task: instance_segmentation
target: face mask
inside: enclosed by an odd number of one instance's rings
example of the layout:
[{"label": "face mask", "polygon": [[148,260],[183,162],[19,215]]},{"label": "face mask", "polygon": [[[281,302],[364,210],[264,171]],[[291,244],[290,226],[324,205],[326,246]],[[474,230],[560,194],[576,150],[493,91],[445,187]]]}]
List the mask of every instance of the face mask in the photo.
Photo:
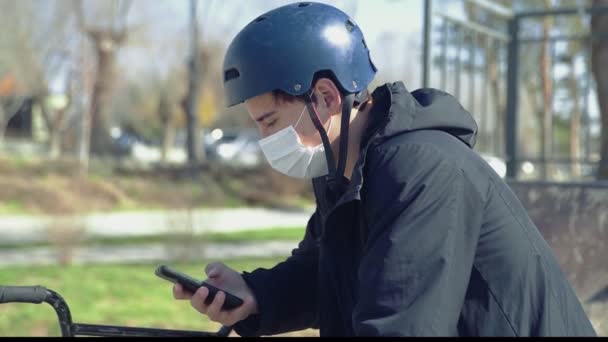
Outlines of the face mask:
[{"label": "face mask", "polygon": [[[328,174],[328,170],[323,143],[313,147],[303,146],[295,129],[299,123],[306,109],[306,105],[295,125],[291,125],[259,141],[262,150],[271,167],[285,175],[296,178],[310,179]],[[330,130],[332,121],[330,120],[328,131]]]}]

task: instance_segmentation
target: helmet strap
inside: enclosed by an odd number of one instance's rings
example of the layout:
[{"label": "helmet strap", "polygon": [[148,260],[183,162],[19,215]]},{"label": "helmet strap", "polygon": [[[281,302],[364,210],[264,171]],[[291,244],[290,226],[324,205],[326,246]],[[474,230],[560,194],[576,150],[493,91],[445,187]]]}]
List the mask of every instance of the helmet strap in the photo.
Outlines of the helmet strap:
[{"label": "helmet strap", "polygon": [[341,123],[340,132],[340,138],[338,167],[335,176],[336,180],[342,178],[344,175],[347,158],[348,146],[349,131],[350,123],[350,115],[353,108],[355,97],[354,93],[349,95],[345,96],[343,100]]},{"label": "helmet strap", "polygon": [[348,152],[348,144],[351,110],[357,106],[361,110],[365,109],[369,98],[369,92],[365,90],[358,93],[346,95],[343,100],[340,134],[339,149],[339,156],[337,168],[329,140],[326,132],[312,103],[310,95],[304,99],[310,116],[315,128],[319,131],[324,147],[329,172],[328,179],[328,184],[331,190],[335,195],[339,196],[345,191],[348,184],[348,180],[344,176]]},{"label": "helmet strap", "polygon": [[305,99],[305,103],[308,110],[309,115],[313,124],[317,130],[320,134],[324,148],[329,174],[335,173],[336,169],[335,162],[330,143],[327,134],[323,125],[320,120],[317,112],[313,105],[312,100],[310,94]]}]

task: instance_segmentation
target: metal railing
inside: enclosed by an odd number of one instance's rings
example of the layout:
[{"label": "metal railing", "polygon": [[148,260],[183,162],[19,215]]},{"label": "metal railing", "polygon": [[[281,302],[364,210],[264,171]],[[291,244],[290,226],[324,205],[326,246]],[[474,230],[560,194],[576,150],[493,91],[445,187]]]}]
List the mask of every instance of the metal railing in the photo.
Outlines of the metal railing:
[{"label": "metal railing", "polygon": [[[506,149],[507,177],[516,179],[519,175],[519,138],[518,124],[519,120],[519,109],[520,68],[521,60],[520,51],[523,44],[532,44],[536,43],[549,44],[551,53],[551,70],[555,67],[556,61],[555,43],[562,41],[580,40],[585,43],[587,57],[591,53],[591,41],[595,39],[608,39],[608,33],[594,34],[590,33],[580,34],[567,34],[551,35],[547,37],[521,37],[521,27],[524,20],[571,15],[608,15],[608,7],[591,7],[589,8],[566,8],[547,10],[536,10],[517,13],[509,20],[509,31],[510,39],[508,57],[507,106],[506,119],[507,123],[505,145]],[[589,63],[587,58],[585,70],[586,74],[585,98],[583,112],[583,119],[582,126],[587,131],[585,135],[585,149],[586,160],[590,160],[589,155],[591,151],[589,138],[590,134],[589,129],[593,123],[589,115],[589,95],[591,91],[591,75]],[[545,146],[549,150],[548,157],[542,158],[542,163],[558,163],[552,155],[553,146]],[[551,72],[551,83],[555,85],[555,73]],[[554,103],[555,92],[551,92],[551,102]],[[554,117],[554,112],[550,109],[544,108],[550,111]]]},{"label": "metal railing", "polygon": [[[544,36],[523,36],[522,26],[524,21],[551,17],[581,15],[608,15],[607,7],[569,8],[515,12],[490,0],[461,0],[473,10],[467,14],[484,12],[482,22],[475,22],[474,18],[461,18],[445,9],[433,9],[433,0],[425,0],[425,27],[424,34],[423,83],[425,87],[434,86],[454,95],[473,115],[478,124],[478,141],[476,149],[480,152],[504,159],[507,165],[507,178],[517,178],[520,174],[522,163],[532,160],[544,170],[549,170],[551,166],[569,164],[572,169],[584,167],[597,167],[598,161],[590,156],[599,153],[599,138],[595,128],[600,120],[591,116],[591,95],[594,91],[590,63],[591,41],[599,39],[608,39],[608,33],[574,32],[559,29]],[[525,141],[537,143],[541,152],[531,158],[525,158],[519,155],[531,153],[530,148],[522,149],[520,119],[526,119],[525,125],[530,126],[540,117],[549,116],[549,126],[542,122],[538,126],[553,137],[556,131],[557,113],[575,120],[580,115],[580,133],[576,136],[578,148],[570,147],[570,158],[557,157],[558,151],[553,138],[542,141],[535,141],[541,136],[542,130],[533,137],[528,136]],[[577,116],[561,107],[556,98],[556,66],[567,67],[558,57],[565,54],[555,46],[575,40],[582,42],[586,50],[584,73],[576,72],[576,85]],[[539,50],[538,43],[548,47],[551,90],[543,94],[543,102],[538,102],[522,118],[522,72],[537,72],[528,64],[527,70],[523,70],[523,63],[531,63],[521,56],[535,49]],[[531,102],[531,97],[539,95],[544,91],[536,84],[537,93],[526,93],[527,105]],[[551,172],[543,171],[543,177],[551,180]],[[545,109],[549,92],[551,107]],[[561,156],[567,148],[562,145]],[[572,178],[578,177],[573,170]]]},{"label": "metal railing", "polygon": [[[499,109],[505,101],[503,94],[506,86],[506,70],[504,66],[510,37],[506,31],[508,21],[513,15],[511,10],[487,0],[464,0],[473,6],[488,12],[498,18],[500,23],[496,28],[460,18],[442,9],[433,9],[432,0],[425,0],[425,22],[423,84],[427,87],[434,86],[452,94],[471,112],[477,121],[479,130],[476,150],[499,157],[503,157],[504,110]],[[434,40],[431,34],[433,26],[439,39]],[[432,78],[432,70],[436,70],[438,77]],[[433,49],[437,45],[437,50]]]}]

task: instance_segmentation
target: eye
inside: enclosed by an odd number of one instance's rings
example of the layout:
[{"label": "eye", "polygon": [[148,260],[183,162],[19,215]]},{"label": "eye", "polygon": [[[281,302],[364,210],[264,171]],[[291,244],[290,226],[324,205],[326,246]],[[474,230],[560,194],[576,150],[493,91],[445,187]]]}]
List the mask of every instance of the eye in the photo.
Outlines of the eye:
[{"label": "eye", "polygon": [[278,120],[274,119],[272,120],[268,123],[265,125],[269,128],[273,127],[276,123],[277,121]]}]

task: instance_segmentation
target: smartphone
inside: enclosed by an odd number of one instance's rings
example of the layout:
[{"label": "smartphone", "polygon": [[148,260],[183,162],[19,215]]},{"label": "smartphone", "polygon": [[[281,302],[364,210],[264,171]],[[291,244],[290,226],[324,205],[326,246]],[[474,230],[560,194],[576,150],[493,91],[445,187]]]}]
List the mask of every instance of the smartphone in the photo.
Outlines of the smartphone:
[{"label": "smartphone", "polygon": [[179,282],[188,292],[194,293],[202,286],[206,287],[209,291],[209,293],[205,301],[206,306],[207,305],[211,304],[218,291],[222,291],[226,295],[222,310],[231,310],[236,308],[243,304],[242,299],[224,290],[218,288],[206,282],[197,280],[166,265],[159,265],[154,273],[159,277],[174,283]]}]

